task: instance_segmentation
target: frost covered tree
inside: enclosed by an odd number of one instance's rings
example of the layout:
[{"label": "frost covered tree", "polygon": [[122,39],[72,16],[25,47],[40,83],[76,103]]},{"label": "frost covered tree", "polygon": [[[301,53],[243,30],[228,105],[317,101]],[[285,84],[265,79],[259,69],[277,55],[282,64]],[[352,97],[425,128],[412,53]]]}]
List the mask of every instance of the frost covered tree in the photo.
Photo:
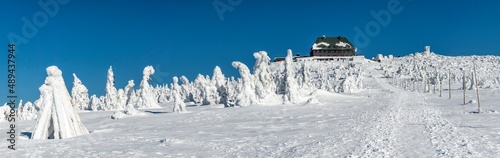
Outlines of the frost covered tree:
[{"label": "frost covered tree", "polygon": [[0,107],[0,122],[7,121],[7,118],[9,114],[8,114],[11,108],[10,109],[9,104],[8,106],[6,102],[4,105]]},{"label": "frost covered tree", "polygon": [[285,78],[284,84],[285,82],[285,88],[284,103],[297,103],[299,98],[298,99],[299,92],[297,84],[297,82],[294,77],[295,77],[295,69],[293,65],[293,55],[291,50],[290,49],[287,51],[287,55],[285,59],[285,73],[284,80]]},{"label": "frost covered tree", "polygon": [[182,78],[180,78],[182,82],[180,93],[181,97],[184,101],[185,102],[189,102],[194,101],[192,89],[192,86],[187,77],[183,76],[180,77]]},{"label": "frost covered tree", "polygon": [[296,77],[298,81],[298,85],[300,89],[303,94],[310,94],[314,89],[313,81],[311,77],[310,67],[308,63],[309,62],[303,62],[300,69],[299,73],[297,73]]},{"label": "frost covered tree", "polygon": [[183,99],[181,98],[180,93],[179,93],[181,89],[179,85],[178,84],[178,79],[175,75],[173,78],[172,93],[172,95],[174,102],[173,112],[178,112],[176,113],[182,112],[186,112],[186,104],[185,104]]},{"label": "frost covered tree", "polygon": [[114,85],[114,79],[115,79],[113,71],[111,65],[107,73],[106,92],[106,97],[104,110],[119,110],[123,109],[123,107],[119,107],[118,102],[118,97],[117,90]]},{"label": "frost covered tree", "polygon": [[238,90],[238,83],[234,78],[233,76],[226,81],[226,86],[225,90],[227,94],[227,99],[225,105],[228,106],[233,106],[228,104],[230,103],[233,104],[236,99],[236,97]]},{"label": "frost covered tree", "polygon": [[136,98],[134,90],[135,83],[134,85],[134,80],[129,80],[127,86],[126,86],[124,91],[126,98],[125,107],[135,107],[136,100],[137,96]]},{"label": "frost covered tree", "polygon": [[[99,111],[104,110],[103,108],[104,104],[105,106],[104,99],[101,99],[94,94],[90,98],[89,104],[90,110],[95,111]],[[102,95],[101,97],[103,97]],[[36,103],[35,104],[36,106]]]},{"label": "frost covered tree", "polygon": [[75,73],[73,73],[74,80],[73,82],[73,86],[71,91],[72,97],[72,102],[81,110],[90,110],[89,103],[90,99],[89,101],[88,89],[82,84],[81,80],[77,77]]},{"label": "frost covered tree", "polygon": [[209,76],[206,76],[206,77],[200,74],[199,74],[195,80],[194,82],[195,84],[196,89],[195,94],[196,102],[199,102],[203,104],[201,105],[212,105],[216,103],[217,95],[217,90],[215,86],[216,85],[213,85]]},{"label": "frost covered tree", "polygon": [[228,98],[226,90],[226,80],[224,75],[221,70],[219,66],[216,66],[214,69],[213,75],[212,77],[212,81],[215,85],[216,91],[217,89],[216,103],[221,104],[226,104],[227,102],[227,98]]},{"label": "frost covered tree", "polygon": [[273,80],[272,75],[270,71],[269,66],[270,59],[265,51],[261,51],[253,54],[253,55],[256,60],[256,62],[253,69],[254,73],[255,81],[255,88],[256,94],[259,100],[259,102],[263,102],[265,98],[271,95],[271,94],[275,94],[276,89],[276,85]]},{"label": "frost covered tree", "polygon": [[150,84],[149,86],[148,80],[152,79],[149,77],[156,72],[155,71],[152,66],[148,66],[144,68],[143,73],[143,77],[140,85],[139,96],[137,102],[137,107],[140,108],[160,108],[154,96],[154,92],[153,87],[152,88]]},{"label": "frost covered tree", "polygon": [[169,102],[169,98],[171,98],[170,89],[169,90],[168,86],[164,85],[163,86],[159,86],[155,89],[157,96],[157,102],[160,103],[164,103]]},{"label": "frost covered tree", "polygon": [[125,91],[122,89],[118,89],[117,94],[117,107],[119,107],[119,109],[125,109],[126,107],[126,102],[128,98],[127,97],[125,94]]},{"label": "frost covered tree", "polygon": [[240,62],[236,61],[232,62],[232,66],[238,69],[241,77],[240,87],[238,90],[236,97],[235,104],[238,106],[242,106],[242,107],[250,105],[256,103],[255,88],[254,80],[253,76],[250,72],[249,68],[244,64]]},{"label": "frost covered tree", "polygon": [[180,94],[175,90],[172,91],[172,92],[174,102],[173,112],[179,113],[186,112],[187,112],[186,108],[186,104],[185,104],[180,96]]},{"label": "frost covered tree", "polygon": [[205,92],[203,98],[203,105],[213,105],[217,104],[217,99],[218,101],[219,95],[217,89],[216,85],[215,87],[215,82],[212,81],[208,75],[204,77],[206,78],[205,79],[204,92]]},{"label": "frost covered tree", "polygon": [[90,101],[89,97],[88,90],[83,84],[79,78],[73,72],[74,79],[72,91],[72,100],[75,105],[82,110],[90,110],[90,106],[89,105]]},{"label": "frost covered tree", "polygon": [[32,135],[32,139],[64,139],[89,133],[82,123],[79,114],[77,113],[78,109],[72,104],[70,95],[65,85],[62,75],[62,71],[55,66],[51,66],[46,69],[48,77],[46,79],[44,84],[39,88],[43,102],[40,106],[40,114],[38,117],[35,129]]},{"label": "frost covered tree", "polygon": [[38,113],[38,112],[35,107],[31,102],[28,102],[22,106],[22,101],[21,99],[18,109],[18,113],[17,115],[19,120],[32,120],[36,118]]}]

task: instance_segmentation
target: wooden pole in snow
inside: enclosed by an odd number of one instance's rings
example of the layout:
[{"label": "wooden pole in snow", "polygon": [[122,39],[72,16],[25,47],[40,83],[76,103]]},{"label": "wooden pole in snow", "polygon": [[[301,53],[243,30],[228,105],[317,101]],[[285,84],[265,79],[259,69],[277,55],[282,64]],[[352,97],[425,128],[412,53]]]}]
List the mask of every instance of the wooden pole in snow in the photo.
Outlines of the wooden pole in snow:
[{"label": "wooden pole in snow", "polygon": [[477,99],[478,107],[478,113],[482,112],[481,111],[480,104],[480,100],[479,93],[478,84],[476,70],[476,65],[474,62],[474,78],[476,90]]},{"label": "wooden pole in snow", "polygon": [[463,105],[465,105],[466,100],[465,97],[466,93],[466,89],[465,86],[466,88],[465,77],[465,70],[463,70]]},{"label": "wooden pole in snow", "polygon": [[[436,81],[434,78],[433,89],[433,94],[436,94]],[[436,76],[438,75],[434,75],[435,78],[438,78]]]},{"label": "wooden pole in snow", "polygon": [[448,91],[449,89],[449,101],[451,98],[451,70],[448,71],[449,86]]},{"label": "wooden pole in snow", "polygon": [[429,78],[430,74],[428,74],[427,77],[427,93],[430,93],[430,76]]},{"label": "wooden pole in snow", "polygon": [[438,76],[439,84],[440,87],[439,88],[439,97],[442,97],[442,83],[441,74],[438,74],[439,78]]}]

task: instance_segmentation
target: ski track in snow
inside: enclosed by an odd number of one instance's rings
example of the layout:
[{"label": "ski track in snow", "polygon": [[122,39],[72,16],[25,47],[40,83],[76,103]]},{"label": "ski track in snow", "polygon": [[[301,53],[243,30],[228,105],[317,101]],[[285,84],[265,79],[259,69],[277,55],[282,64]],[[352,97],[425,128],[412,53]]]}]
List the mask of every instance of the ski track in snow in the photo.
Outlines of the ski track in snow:
[{"label": "ski track in snow", "polygon": [[[379,79],[374,79],[378,84],[390,94],[397,94],[399,95],[383,96],[372,105],[383,107],[371,114],[364,113],[365,120],[371,119],[375,120],[371,126],[369,132],[365,133],[363,139],[359,145],[361,148],[354,151],[349,157],[398,157],[412,153],[419,153],[419,156],[426,157],[481,157],[469,143],[468,138],[459,132],[456,125],[441,117],[441,112],[433,105],[426,100],[425,96],[417,92],[408,92],[398,89]],[[425,139],[429,141],[414,141]],[[386,103],[387,99],[391,101]]]}]

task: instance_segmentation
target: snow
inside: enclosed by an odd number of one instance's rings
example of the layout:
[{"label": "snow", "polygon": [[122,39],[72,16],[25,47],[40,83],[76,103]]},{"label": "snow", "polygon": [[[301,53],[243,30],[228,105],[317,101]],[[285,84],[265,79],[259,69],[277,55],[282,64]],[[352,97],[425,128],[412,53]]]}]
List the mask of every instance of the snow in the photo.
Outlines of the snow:
[{"label": "snow", "polygon": [[312,50],[317,50],[324,49],[324,47],[328,47],[331,45],[325,42],[321,42],[319,43],[314,43],[312,47]]},{"label": "snow", "polygon": [[336,45],[336,46],[340,47],[344,47],[345,49],[345,47],[352,48],[352,46],[350,44],[340,41],[334,45]]},{"label": "snow", "polygon": [[[7,157],[283,157],[500,157],[500,120],[498,99],[500,85],[500,56],[472,56],[450,57],[431,53],[430,47],[423,52],[403,57],[382,57],[384,62],[369,62],[364,60],[355,62],[291,61],[292,51],[287,52],[288,61],[268,64],[263,52],[254,53],[256,61],[252,74],[249,68],[241,62],[231,63],[240,73],[241,78],[225,77],[219,67],[215,68],[212,77],[201,75],[193,82],[182,76],[180,86],[175,76],[169,90],[164,85],[153,88],[147,82],[153,67],[145,69],[143,81],[136,95],[132,80],[122,92],[130,102],[132,97],[143,98],[142,91],[151,92],[154,101],[159,107],[134,108],[115,111],[80,112],[81,119],[91,134],[54,141],[28,139],[36,120],[21,120],[16,125],[20,132],[17,151],[11,151],[6,148],[0,150]],[[48,117],[43,112],[54,97],[52,87],[61,90],[67,87],[50,86],[44,88],[40,99],[35,102],[35,107],[41,107],[42,117]],[[211,95],[207,92],[221,96],[221,91],[227,94],[227,103],[211,103],[205,106],[198,106],[208,99],[218,100],[216,95]],[[106,97],[91,95],[90,106],[102,107]],[[269,98],[261,99],[259,94],[267,94],[267,84],[276,85]],[[476,76],[479,88],[480,100],[476,97],[475,90],[469,90]],[[59,72],[51,70],[47,81],[54,80]],[[0,122],[0,130],[7,131],[8,122]],[[295,96],[294,103],[283,99],[289,96]],[[168,102],[158,103],[162,94]],[[450,81],[451,98],[448,98],[448,81]],[[481,113],[477,112],[477,103],[481,103]],[[474,75],[472,69],[475,64],[478,72]],[[241,107],[233,108],[224,108],[234,104]],[[22,108],[28,107],[27,102]],[[463,97],[465,89],[465,103]]]}]

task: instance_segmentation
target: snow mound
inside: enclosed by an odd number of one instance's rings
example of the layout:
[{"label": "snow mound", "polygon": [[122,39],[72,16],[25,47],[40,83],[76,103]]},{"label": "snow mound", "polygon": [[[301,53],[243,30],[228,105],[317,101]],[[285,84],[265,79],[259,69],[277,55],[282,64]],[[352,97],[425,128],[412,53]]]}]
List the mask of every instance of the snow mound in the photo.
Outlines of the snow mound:
[{"label": "snow mound", "polygon": [[111,119],[121,119],[125,117],[126,115],[126,114],[120,111],[115,111],[113,115],[112,114]]},{"label": "snow mound", "polygon": [[307,103],[312,104],[321,104],[321,103],[317,98],[313,97],[309,98],[307,101]]}]

